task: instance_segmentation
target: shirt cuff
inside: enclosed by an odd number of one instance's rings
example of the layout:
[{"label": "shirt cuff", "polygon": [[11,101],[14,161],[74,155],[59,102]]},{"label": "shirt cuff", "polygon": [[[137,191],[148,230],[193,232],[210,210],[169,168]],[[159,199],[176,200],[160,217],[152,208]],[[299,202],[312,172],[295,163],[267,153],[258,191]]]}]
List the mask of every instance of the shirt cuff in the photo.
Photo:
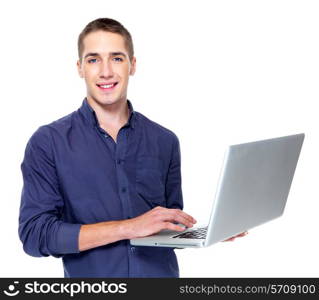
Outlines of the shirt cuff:
[{"label": "shirt cuff", "polygon": [[82,224],[81,224],[62,223],[59,228],[57,236],[57,249],[59,253],[60,254],[64,254],[79,253],[79,234]]}]

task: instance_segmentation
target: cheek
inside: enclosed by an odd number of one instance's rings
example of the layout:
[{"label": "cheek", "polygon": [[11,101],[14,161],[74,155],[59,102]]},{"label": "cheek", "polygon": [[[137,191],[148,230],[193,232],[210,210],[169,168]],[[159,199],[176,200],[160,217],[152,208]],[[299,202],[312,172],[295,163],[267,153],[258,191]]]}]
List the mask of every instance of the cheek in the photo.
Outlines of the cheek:
[{"label": "cheek", "polygon": [[129,66],[125,65],[127,66],[121,66],[120,65],[113,67],[113,69],[114,73],[118,74],[122,79],[123,80],[127,80],[127,79],[129,76],[130,71]]},{"label": "cheek", "polygon": [[99,67],[94,65],[89,68],[85,68],[84,71],[84,77],[86,80],[88,82],[96,77],[99,71],[98,68]]}]

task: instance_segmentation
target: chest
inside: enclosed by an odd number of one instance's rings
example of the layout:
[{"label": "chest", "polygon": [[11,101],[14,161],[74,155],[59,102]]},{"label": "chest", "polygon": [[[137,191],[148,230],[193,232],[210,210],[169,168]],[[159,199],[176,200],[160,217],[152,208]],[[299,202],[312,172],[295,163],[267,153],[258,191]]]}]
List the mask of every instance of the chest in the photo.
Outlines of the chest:
[{"label": "chest", "polygon": [[157,204],[165,202],[165,186],[171,155],[171,150],[168,146],[168,142],[157,136],[122,130],[118,133],[116,144],[110,137],[96,131],[86,136],[76,135],[70,135],[64,143],[58,143],[63,146],[56,149],[56,168],[59,180],[69,211],[76,211],[78,215],[85,216],[96,221],[108,214],[111,216],[118,215],[125,205],[131,201],[153,201]]}]

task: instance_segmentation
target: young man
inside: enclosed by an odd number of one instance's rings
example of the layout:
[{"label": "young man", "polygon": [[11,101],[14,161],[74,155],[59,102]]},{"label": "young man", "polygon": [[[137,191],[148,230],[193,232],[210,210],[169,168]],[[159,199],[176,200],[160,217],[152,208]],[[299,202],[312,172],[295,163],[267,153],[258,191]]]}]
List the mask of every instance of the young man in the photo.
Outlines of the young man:
[{"label": "young man", "polygon": [[179,223],[191,228],[195,222],[194,218],[182,211],[183,205],[181,186],[180,152],[178,139],[173,132],[157,124],[134,110],[131,103],[127,98],[128,77],[135,73],[136,63],[131,35],[118,21],[105,18],[91,21],[79,35],[78,44],[79,59],[77,63],[79,74],[85,81],[87,89],[87,96],[78,110],[54,122],[40,127],[29,140],[21,166],[24,182],[21,200],[19,223],[19,235],[26,253],[36,257],[47,256],[62,257],[65,277],[179,277],[179,271],[176,257],[173,249],[156,247],[130,247],[129,239],[153,234],[165,229],[183,231],[184,227],[175,224]]},{"label": "young man", "polygon": [[191,228],[196,221],[189,215],[182,211],[183,205],[181,183],[179,142],[175,134],[135,111],[127,97],[128,78],[135,73],[136,63],[131,35],[118,21],[104,18],[92,21],[84,29],[78,39],[79,59],[77,63],[79,74],[85,81],[87,89],[87,96],[78,110],[50,124],[40,127],[29,140],[21,167],[24,181],[19,220],[19,235],[24,247],[25,252],[33,256],[49,256],[62,257],[65,277],[179,277],[178,266],[174,250],[169,248],[130,247],[129,238],[148,236],[165,228],[182,232],[184,228],[176,224],[177,222]]}]

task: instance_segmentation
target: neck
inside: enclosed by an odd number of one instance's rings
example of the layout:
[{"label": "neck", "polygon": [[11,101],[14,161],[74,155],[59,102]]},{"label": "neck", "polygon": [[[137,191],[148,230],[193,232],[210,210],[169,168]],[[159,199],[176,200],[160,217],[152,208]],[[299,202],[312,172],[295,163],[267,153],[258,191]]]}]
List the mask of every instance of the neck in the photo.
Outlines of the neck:
[{"label": "neck", "polygon": [[87,97],[87,100],[89,104],[93,109],[94,110],[97,117],[99,123],[102,128],[105,127],[120,127],[127,123],[129,115],[129,111],[126,99],[121,100],[111,104],[106,104],[104,105],[99,103],[95,101],[89,97]]}]

